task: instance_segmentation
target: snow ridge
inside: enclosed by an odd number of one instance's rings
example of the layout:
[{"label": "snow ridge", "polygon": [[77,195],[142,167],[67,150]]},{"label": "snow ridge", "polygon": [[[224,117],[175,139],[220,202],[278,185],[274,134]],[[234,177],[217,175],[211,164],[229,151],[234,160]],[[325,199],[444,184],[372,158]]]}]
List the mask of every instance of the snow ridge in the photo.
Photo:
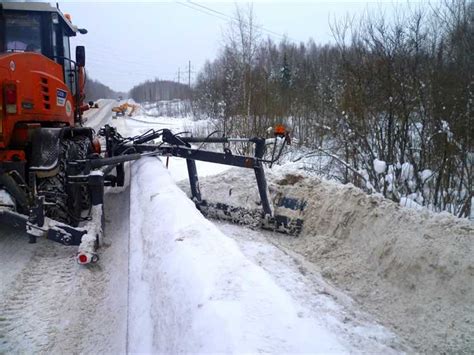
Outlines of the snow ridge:
[{"label": "snow ridge", "polygon": [[145,158],[132,165],[131,214],[130,286],[133,291],[130,298],[129,348],[130,352],[294,352],[347,352],[351,349],[315,319],[307,319],[299,316],[301,309],[284,290],[277,286],[267,273],[244,256],[235,242],[223,234],[210,222],[203,218],[193,204],[175,184],[167,171],[155,158]]}]

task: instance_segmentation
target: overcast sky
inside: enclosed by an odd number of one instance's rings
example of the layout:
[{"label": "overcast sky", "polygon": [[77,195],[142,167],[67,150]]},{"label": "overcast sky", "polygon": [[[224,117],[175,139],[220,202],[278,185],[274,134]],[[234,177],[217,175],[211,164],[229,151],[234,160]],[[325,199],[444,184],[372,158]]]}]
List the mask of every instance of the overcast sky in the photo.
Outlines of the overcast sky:
[{"label": "overcast sky", "polygon": [[[233,15],[236,6],[235,1],[204,2],[184,1],[119,3],[115,2],[59,2],[62,12],[71,14],[73,23],[88,30],[88,35],[77,35],[72,44],[86,46],[86,65],[89,75],[116,90],[127,91],[135,85],[148,79],[158,78],[177,81],[180,71],[180,82],[188,82],[188,64],[190,60],[193,78],[208,58],[210,61],[216,57],[223,40],[223,34],[229,26],[229,20]],[[285,35],[291,40],[306,42],[310,37],[322,45],[332,40],[331,32],[329,24],[330,20],[344,17],[348,14],[358,16],[367,11],[379,11],[392,12],[394,7],[406,6],[406,2],[386,1],[315,1],[308,2],[276,1],[261,1],[253,3],[254,14],[263,36],[269,36],[277,42]]]}]

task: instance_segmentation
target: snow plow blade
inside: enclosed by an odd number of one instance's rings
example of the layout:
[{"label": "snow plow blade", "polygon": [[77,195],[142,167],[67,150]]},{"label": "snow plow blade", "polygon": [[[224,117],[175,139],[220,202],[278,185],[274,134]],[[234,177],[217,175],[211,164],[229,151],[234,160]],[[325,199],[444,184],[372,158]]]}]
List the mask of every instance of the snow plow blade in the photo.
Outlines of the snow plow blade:
[{"label": "snow plow blade", "polygon": [[307,202],[294,198],[288,197],[279,197],[274,204],[275,211],[273,217],[269,216],[263,220],[262,229],[267,229],[296,236],[300,234],[303,227],[303,220],[302,216]]},{"label": "snow plow blade", "polygon": [[[306,202],[297,199],[285,197],[281,197],[275,203],[275,212],[273,215],[265,214],[260,210],[246,208],[233,206],[223,203],[215,203],[204,200],[196,203],[197,208],[207,217],[216,219],[229,221],[236,224],[245,225],[251,228],[261,228],[267,230],[283,233],[294,236],[298,236],[301,232],[303,225],[302,215],[306,206]],[[282,210],[292,215],[287,215],[278,212]]]},{"label": "snow plow blade", "polygon": [[216,219],[229,221],[236,224],[245,225],[251,228],[261,228],[267,230],[288,234],[289,235],[298,236],[301,232],[303,225],[303,220],[299,218],[293,218],[282,215],[276,215],[272,216],[268,215],[262,215],[262,212],[258,210],[250,210],[245,208],[232,206],[221,203],[211,203],[204,200],[195,206],[207,217]]}]

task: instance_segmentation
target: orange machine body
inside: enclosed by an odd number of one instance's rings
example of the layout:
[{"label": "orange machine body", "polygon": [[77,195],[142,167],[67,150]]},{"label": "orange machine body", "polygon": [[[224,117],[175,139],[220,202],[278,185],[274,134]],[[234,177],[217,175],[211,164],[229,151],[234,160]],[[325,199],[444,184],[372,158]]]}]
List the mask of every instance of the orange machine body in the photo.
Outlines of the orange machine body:
[{"label": "orange machine body", "polygon": [[[28,154],[33,133],[38,129],[70,127],[81,125],[81,115],[83,108],[85,77],[84,63],[80,65],[71,59],[69,38],[76,35],[79,29],[56,8],[46,3],[0,3],[0,174],[5,168],[2,163],[13,161],[28,161]],[[80,30],[84,34],[87,30]]]},{"label": "orange machine body", "polygon": [[[0,149],[9,147],[16,148],[24,147],[28,140],[29,130],[35,129],[39,125],[48,127],[57,126],[73,126],[74,122],[76,102],[69,89],[64,82],[62,66],[41,54],[40,53],[8,53],[0,54],[0,84],[2,88],[0,116]],[[8,102],[7,89],[14,90],[15,102]],[[11,109],[7,110],[7,102]],[[15,110],[11,108],[11,104],[15,106]]]}]

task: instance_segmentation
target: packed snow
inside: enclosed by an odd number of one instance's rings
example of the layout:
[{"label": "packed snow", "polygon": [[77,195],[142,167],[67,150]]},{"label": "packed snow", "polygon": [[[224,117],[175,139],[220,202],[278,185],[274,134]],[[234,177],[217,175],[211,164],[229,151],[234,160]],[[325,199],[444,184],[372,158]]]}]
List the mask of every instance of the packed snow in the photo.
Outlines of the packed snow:
[{"label": "packed snow", "polygon": [[[327,326],[337,322],[321,313],[316,317],[308,317],[302,304],[298,303],[290,294],[276,284],[270,274],[243,255],[237,244],[201,215],[184,193],[178,188],[165,168],[155,158],[146,158],[132,165],[131,212],[130,287],[132,291],[130,298],[129,351],[134,352],[162,352],[166,353],[195,352],[209,353],[222,352],[252,353],[259,352],[283,352],[287,353],[304,352],[316,353],[327,352],[350,352],[356,350],[353,345],[344,342],[340,332],[356,333],[355,329],[339,325],[339,332],[331,331]],[[392,349],[379,347],[386,352]]]}]

